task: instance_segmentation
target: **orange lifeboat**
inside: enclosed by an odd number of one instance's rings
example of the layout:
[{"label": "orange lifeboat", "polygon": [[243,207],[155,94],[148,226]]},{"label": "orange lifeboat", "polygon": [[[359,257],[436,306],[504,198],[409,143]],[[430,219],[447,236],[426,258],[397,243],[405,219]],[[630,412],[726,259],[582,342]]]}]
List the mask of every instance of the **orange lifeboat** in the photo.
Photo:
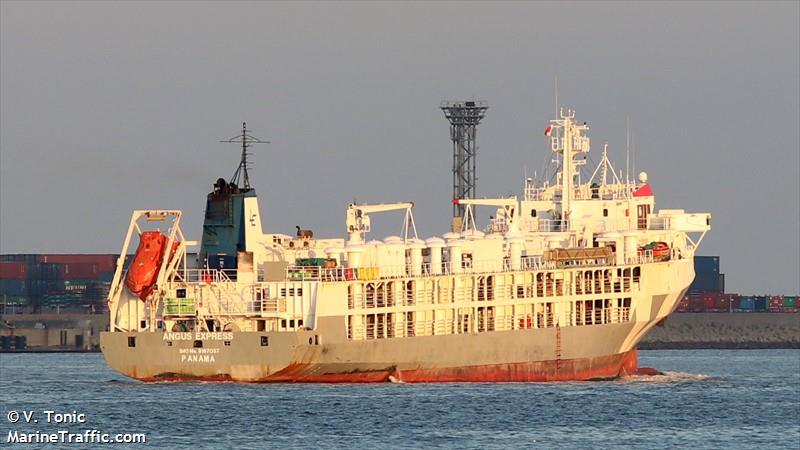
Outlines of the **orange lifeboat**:
[{"label": "orange lifeboat", "polygon": [[[145,300],[152,291],[158,275],[163,259],[164,251],[169,241],[168,237],[158,231],[146,231],[141,233],[139,245],[133,260],[128,270],[125,280],[125,284],[130,291],[138,296],[141,300]],[[179,241],[174,241],[170,255],[170,260],[179,246]]]},{"label": "orange lifeboat", "polygon": [[670,255],[670,248],[667,243],[663,242],[657,242],[655,246],[652,249],[654,258],[659,260],[668,259]]}]

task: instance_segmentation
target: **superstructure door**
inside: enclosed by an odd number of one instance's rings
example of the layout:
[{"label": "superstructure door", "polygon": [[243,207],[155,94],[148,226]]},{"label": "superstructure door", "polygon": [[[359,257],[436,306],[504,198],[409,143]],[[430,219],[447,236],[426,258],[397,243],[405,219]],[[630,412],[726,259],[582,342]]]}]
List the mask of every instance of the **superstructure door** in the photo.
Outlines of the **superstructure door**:
[{"label": "superstructure door", "polygon": [[638,205],[638,229],[647,229],[647,218],[650,211],[650,205]]}]

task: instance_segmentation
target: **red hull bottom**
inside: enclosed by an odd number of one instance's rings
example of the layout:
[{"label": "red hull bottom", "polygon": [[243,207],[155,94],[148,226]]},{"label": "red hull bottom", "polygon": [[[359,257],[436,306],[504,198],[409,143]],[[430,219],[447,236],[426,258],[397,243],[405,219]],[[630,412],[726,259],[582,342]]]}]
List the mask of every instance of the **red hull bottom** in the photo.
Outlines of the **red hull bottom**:
[{"label": "red hull bottom", "polygon": [[[322,367],[311,364],[294,364],[264,379],[251,380],[255,382],[347,383],[405,382],[410,383],[441,382],[539,382],[604,380],[640,374],[649,375],[659,374],[656,370],[648,368],[638,368],[637,350],[634,349],[625,353],[591,358],[459,367],[454,368],[401,370],[390,368],[382,370],[326,373]],[[172,374],[145,379],[142,381],[237,381],[226,375],[207,377],[195,377]]]}]

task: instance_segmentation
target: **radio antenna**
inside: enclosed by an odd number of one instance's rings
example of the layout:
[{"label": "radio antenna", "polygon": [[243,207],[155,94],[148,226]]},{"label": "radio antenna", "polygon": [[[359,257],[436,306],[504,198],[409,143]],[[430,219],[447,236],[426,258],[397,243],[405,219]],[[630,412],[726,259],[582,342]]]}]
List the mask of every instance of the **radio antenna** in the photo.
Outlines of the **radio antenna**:
[{"label": "radio antenna", "polygon": [[233,185],[238,185],[241,178],[243,192],[251,189],[248,171],[249,166],[248,156],[253,154],[248,150],[252,145],[256,144],[271,143],[268,141],[263,141],[251,135],[246,126],[246,122],[242,122],[242,130],[241,134],[227,140],[219,141],[223,143],[234,143],[241,144],[241,158],[240,163],[230,182]]},{"label": "radio antenna", "polygon": [[626,177],[626,184],[630,184],[630,120],[629,115],[626,119]]}]

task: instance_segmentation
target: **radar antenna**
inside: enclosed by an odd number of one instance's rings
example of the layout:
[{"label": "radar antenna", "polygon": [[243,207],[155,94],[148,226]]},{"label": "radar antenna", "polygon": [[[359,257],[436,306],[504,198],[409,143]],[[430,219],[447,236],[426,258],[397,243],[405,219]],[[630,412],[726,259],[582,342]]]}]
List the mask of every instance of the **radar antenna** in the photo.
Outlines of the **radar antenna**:
[{"label": "radar antenna", "polygon": [[248,172],[249,167],[248,156],[253,154],[247,150],[254,144],[271,143],[268,141],[263,141],[251,135],[249,130],[246,127],[246,122],[242,122],[242,133],[227,140],[219,141],[223,143],[234,143],[241,144],[242,153],[241,154],[241,161],[229,183],[232,185],[238,185],[241,178],[242,186],[242,190],[247,190],[251,189]]}]

